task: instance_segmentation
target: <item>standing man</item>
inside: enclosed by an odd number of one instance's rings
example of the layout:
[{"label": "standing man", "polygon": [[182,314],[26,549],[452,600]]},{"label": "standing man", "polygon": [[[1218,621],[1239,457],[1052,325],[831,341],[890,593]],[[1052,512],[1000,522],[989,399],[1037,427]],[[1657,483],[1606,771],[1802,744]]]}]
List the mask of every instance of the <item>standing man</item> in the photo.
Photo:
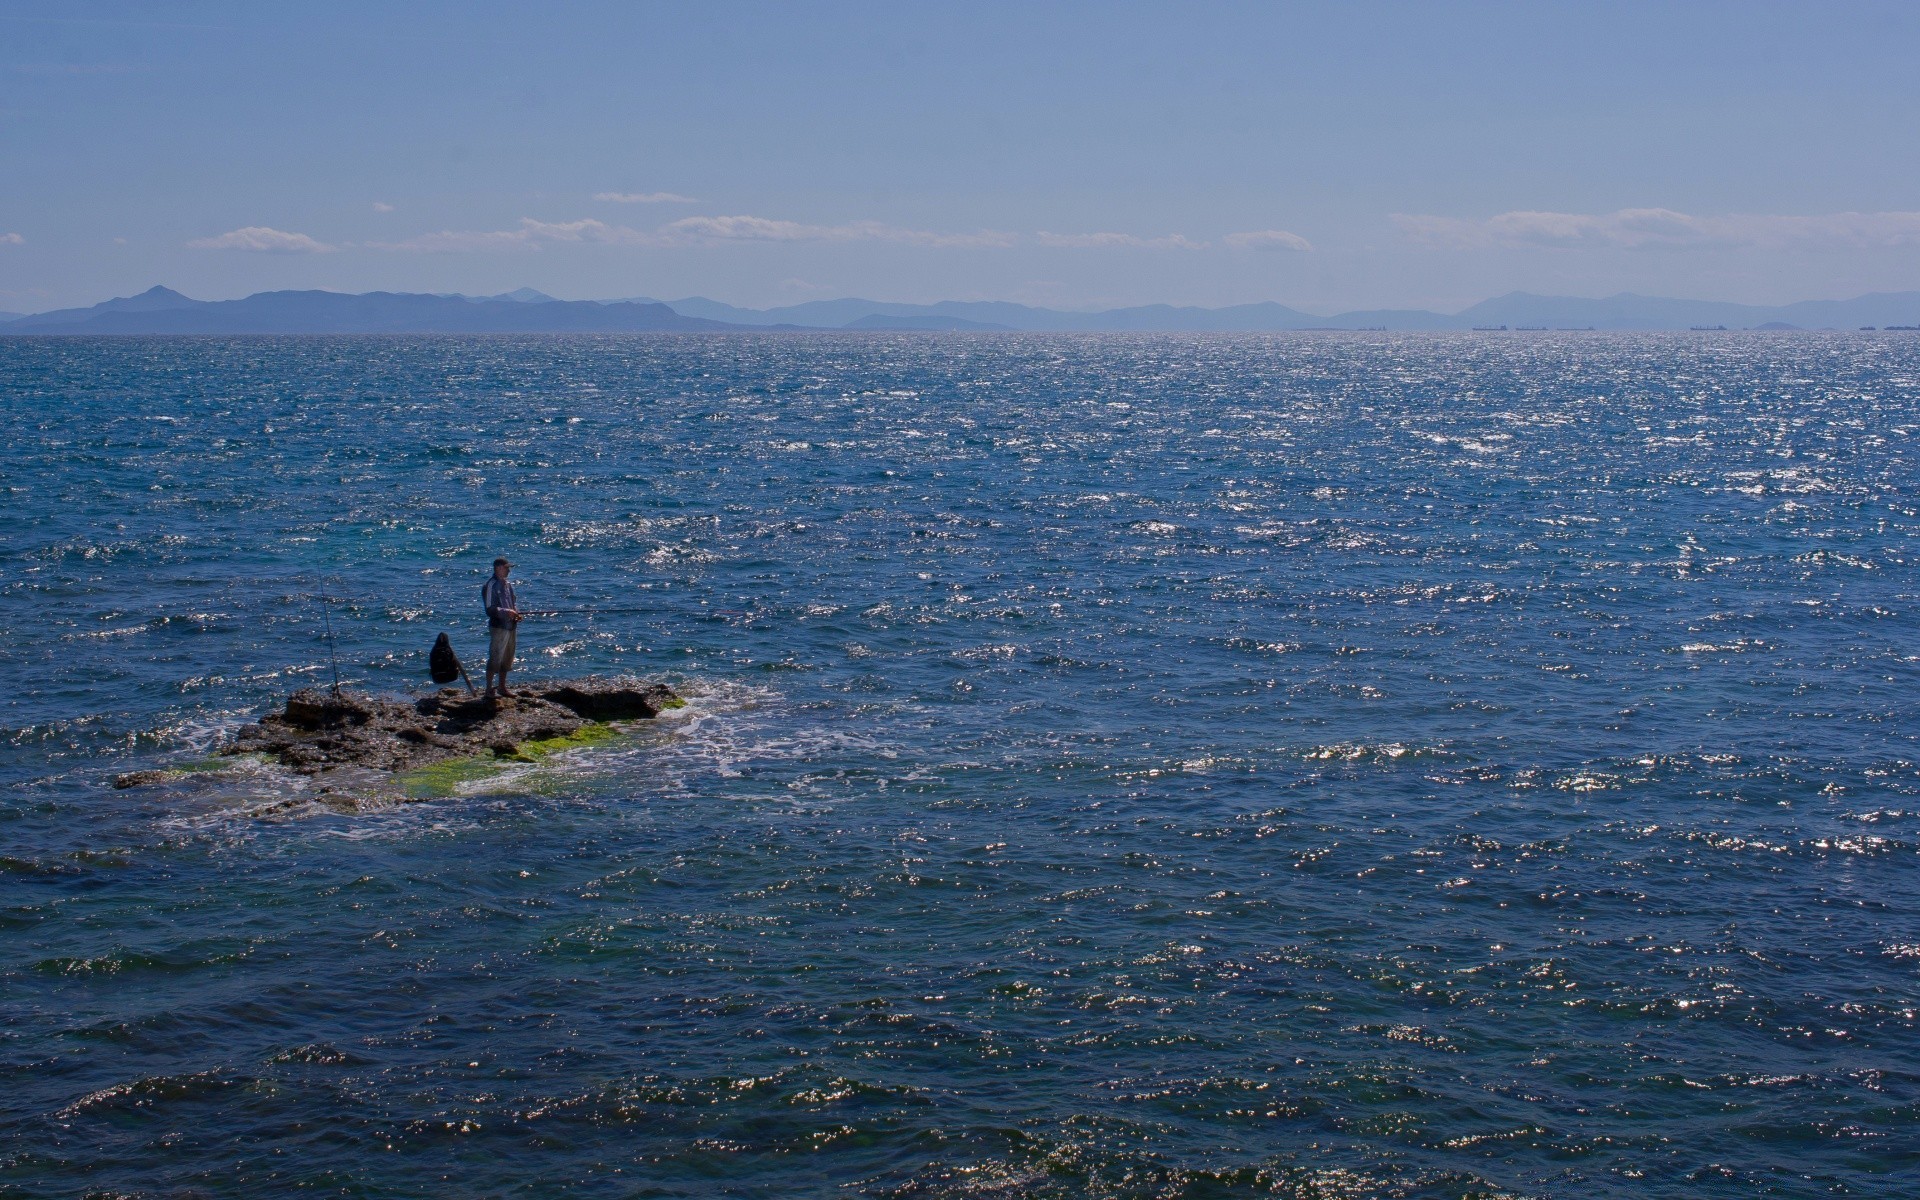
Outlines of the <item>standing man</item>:
[{"label": "standing man", "polygon": [[507,686],[507,676],[513,662],[517,639],[517,624],[521,618],[514,590],[508,579],[512,564],[505,556],[494,559],[492,576],[483,584],[482,595],[490,630],[490,640],[484,698],[491,699],[496,695],[494,680],[498,676],[498,695],[505,697],[513,696]]}]

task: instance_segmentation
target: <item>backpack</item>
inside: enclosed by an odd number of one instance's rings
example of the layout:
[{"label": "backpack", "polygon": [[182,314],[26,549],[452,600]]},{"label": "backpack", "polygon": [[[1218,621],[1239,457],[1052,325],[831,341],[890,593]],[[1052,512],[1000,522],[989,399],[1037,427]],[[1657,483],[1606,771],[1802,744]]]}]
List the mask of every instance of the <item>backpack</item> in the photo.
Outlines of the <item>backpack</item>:
[{"label": "backpack", "polygon": [[429,665],[431,678],[437,684],[450,684],[461,676],[461,666],[452,647],[447,633],[442,632],[435,641],[429,655]]}]

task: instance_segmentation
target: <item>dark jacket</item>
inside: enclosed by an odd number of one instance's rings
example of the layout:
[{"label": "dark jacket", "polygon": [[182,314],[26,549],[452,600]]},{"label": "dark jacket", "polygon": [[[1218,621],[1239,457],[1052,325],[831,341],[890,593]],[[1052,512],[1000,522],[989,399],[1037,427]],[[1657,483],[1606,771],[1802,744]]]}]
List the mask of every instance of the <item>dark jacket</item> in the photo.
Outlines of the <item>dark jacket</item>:
[{"label": "dark jacket", "polygon": [[482,597],[491,628],[514,628],[514,620],[505,614],[507,610],[517,610],[517,600],[512,584],[493,575],[482,586]]}]

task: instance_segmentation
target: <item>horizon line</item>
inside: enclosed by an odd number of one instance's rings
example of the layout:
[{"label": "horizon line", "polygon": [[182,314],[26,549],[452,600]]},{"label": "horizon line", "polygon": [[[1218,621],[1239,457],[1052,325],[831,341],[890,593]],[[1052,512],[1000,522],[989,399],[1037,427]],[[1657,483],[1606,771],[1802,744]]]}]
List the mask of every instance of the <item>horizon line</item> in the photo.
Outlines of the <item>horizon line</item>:
[{"label": "horizon line", "polygon": [[1815,304],[1843,304],[1920,295],[1920,286],[1902,291],[1868,291],[1845,296],[1805,298],[1775,303],[1764,303],[1620,291],[1601,296],[1543,293],[1514,289],[1474,301],[1452,311],[1401,304],[1352,307],[1324,313],[1273,298],[1214,305],[1153,301],[1097,307],[1055,307],[1001,298],[973,299],[944,298],[930,301],[886,300],[852,294],[792,302],[757,305],[727,301],[697,294],[670,299],[636,296],[596,298],[562,298],[527,285],[492,294],[381,288],[351,291],[328,288],[269,288],[221,299],[199,299],[165,284],[155,284],[141,291],[88,303],[11,314],[17,317],[37,317],[57,312],[80,311],[162,290],[198,304],[236,303],[262,296],[281,294],[319,294],[346,297],[380,295],[456,298],[476,303],[537,304],[541,301],[511,299],[516,292],[531,292],[555,303],[612,305],[626,303],[678,304],[703,302],[745,312],[762,313],[841,303],[922,308],[944,305],[1004,305],[1036,312],[1080,316],[1095,316],[1157,308],[1208,313],[1267,307],[1281,308],[1306,317],[1333,319],[1345,316],[1378,313],[1462,317],[1475,308],[1509,298],[1594,304],[1617,300],[1706,305],[1755,310],[1778,309]]}]

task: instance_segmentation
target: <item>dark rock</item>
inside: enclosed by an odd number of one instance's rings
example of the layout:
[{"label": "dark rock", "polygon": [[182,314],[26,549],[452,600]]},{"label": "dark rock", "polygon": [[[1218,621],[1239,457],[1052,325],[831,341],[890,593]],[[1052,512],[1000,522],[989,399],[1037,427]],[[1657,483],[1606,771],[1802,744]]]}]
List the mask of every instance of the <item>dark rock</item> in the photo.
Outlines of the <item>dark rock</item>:
[{"label": "dark rock", "polygon": [[126,789],[152,785],[165,782],[172,778],[173,773],[166,770],[142,770],[117,775],[113,780],[113,786],[117,789]]},{"label": "dark rock", "polygon": [[[510,697],[488,700],[457,689],[445,689],[411,702],[307,688],[288,698],[283,710],[239,730],[219,754],[264,754],[303,774],[315,775],[348,766],[395,773],[456,757],[480,755],[516,756],[522,744],[571,736],[590,723],[648,719],[678,702],[678,696],[662,685],[590,677],[521,687]],[[141,786],[152,772],[135,772],[115,786]]]},{"label": "dark rock", "polygon": [[312,730],[328,728],[340,725],[364,723],[368,715],[363,707],[351,701],[343,694],[338,696],[318,689],[305,689],[288,698],[282,718],[291,726]]},{"label": "dark rock", "polygon": [[562,682],[545,688],[540,694],[545,699],[563,706],[588,720],[600,722],[652,718],[673,694],[658,685],[626,684],[589,678],[583,680]]}]

